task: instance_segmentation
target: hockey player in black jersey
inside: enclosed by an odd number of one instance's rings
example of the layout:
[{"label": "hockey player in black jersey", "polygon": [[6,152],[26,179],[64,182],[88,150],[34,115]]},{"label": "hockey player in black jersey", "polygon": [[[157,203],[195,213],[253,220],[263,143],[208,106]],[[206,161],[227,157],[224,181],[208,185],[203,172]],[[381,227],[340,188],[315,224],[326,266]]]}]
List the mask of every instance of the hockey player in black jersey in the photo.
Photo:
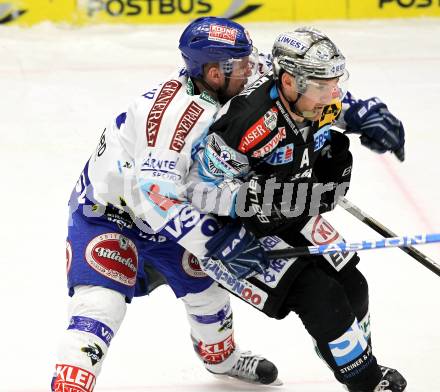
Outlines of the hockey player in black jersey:
[{"label": "hockey player in black jersey", "polygon": [[[346,193],[350,181],[352,162],[348,136],[331,128],[336,124],[349,132],[360,134],[362,144],[377,152],[392,151],[400,160],[404,160],[404,133],[402,124],[388,110],[386,105],[376,98],[363,101],[344,96],[344,83],[348,77],[344,56],[327,36],[314,29],[303,28],[278,36],[273,48],[273,72],[263,77],[224,107],[215,123],[211,126],[204,149],[199,152],[197,165],[193,166],[193,177],[203,181],[205,188],[195,186],[188,188],[194,204],[216,190],[220,201],[209,211],[235,218],[207,243],[212,259],[204,262],[204,269],[218,278],[224,287],[270,316],[280,320],[291,312],[297,313],[314,341],[316,350],[333,372],[336,378],[352,392],[405,391],[406,381],[396,370],[378,365],[372,350],[369,319],[368,286],[365,278],[357,268],[359,257],[355,252],[268,261],[256,247],[260,246],[266,250],[291,246],[318,245],[342,240],[342,236],[320,215],[333,209],[339,196]],[[260,239],[239,250],[231,249],[231,231],[240,238],[253,235]],[[230,275],[219,273],[218,260],[225,266]]]}]

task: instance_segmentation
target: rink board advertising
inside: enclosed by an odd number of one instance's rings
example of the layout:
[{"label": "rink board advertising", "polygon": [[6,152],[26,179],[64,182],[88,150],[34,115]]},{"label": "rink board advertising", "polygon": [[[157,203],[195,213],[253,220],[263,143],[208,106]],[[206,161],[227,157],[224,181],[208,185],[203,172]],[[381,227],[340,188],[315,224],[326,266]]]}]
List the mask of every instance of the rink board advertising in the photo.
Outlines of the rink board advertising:
[{"label": "rink board advertising", "polygon": [[299,21],[339,19],[384,18],[397,18],[427,16],[440,16],[440,0],[336,0],[329,6],[328,0],[203,0],[12,0],[6,1],[0,0],[0,24],[9,24],[30,25],[46,21],[59,22],[80,25],[102,23],[128,23],[147,24],[186,23],[198,17],[212,15],[230,18],[242,22]]}]

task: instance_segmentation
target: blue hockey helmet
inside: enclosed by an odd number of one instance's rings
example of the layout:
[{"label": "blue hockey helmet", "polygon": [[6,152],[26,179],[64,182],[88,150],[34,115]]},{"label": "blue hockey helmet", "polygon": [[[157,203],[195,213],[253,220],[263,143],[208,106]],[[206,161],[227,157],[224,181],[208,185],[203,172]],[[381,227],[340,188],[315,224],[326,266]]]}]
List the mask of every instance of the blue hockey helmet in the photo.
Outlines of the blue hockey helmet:
[{"label": "blue hockey helmet", "polygon": [[203,76],[203,65],[210,63],[216,63],[225,62],[231,59],[239,59],[250,55],[253,50],[252,42],[247,31],[240,24],[224,18],[210,17],[203,17],[195,20],[188,25],[182,34],[179,41],[179,48],[186,65],[189,76],[200,78]]}]

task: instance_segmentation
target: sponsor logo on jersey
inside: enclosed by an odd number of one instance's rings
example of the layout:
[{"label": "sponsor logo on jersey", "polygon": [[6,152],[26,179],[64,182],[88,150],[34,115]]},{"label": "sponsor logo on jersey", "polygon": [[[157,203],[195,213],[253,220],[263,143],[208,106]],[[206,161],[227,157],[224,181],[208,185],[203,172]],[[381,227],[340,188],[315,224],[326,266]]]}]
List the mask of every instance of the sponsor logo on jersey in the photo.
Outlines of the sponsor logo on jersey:
[{"label": "sponsor logo on jersey", "polygon": [[193,319],[199,323],[204,324],[213,324],[218,323],[222,324],[224,321],[232,316],[231,308],[229,304],[227,304],[215,314],[208,314],[198,315],[192,314],[190,315],[192,319]]},{"label": "sponsor logo on jersey", "polygon": [[69,273],[71,265],[72,259],[72,249],[70,241],[67,240],[66,243],[66,272]]},{"label": "sponsor logo on jersey", "polygon": [[105,137],[106,127],[101,135],[100,140],[96,149],[95,156],[95,162],[96,160],[96,159],[102,156],[105,151],[107,146],[106,143],[106,139]]},{"label": "sponsor logo on jersey", "polygon": [[300,131],[299,131],[297,126],[296,125],[293,121],[289,114],[283,106],[279,99],[276,101],[276,105],[279,110],[283,116],[285,121],[286,121],[290,128],[297,136]]},{"label": "sponsor logo on jersey", "polygon": [[268,286],[272,288],[276,288],[284,275],[290,268],[294,263],[296,259],[274,259],[276,260],[271,260],[269,266],[265,269],[263,274],[259,274],[254,277],[264,283]]},{"label": "sponsor logo on jersey", "polygon": [[[237,95],[241,96],[248,96],[252,93],[259,87],[269,80],[269,77],[265,76],[260,77],[262,78],[257,79],[254,83],[250,84],[250,86],[246,87],[242,92]],[[217,118],[220,118],[220,111],[217,115]],[[230,100],[228,103],[222,107],[224,109],[226,105],[229,105]]]},{"label": "sponsor logo on jersey", "polygon": [[268,294],[251,283],[246,280],[239,280],[233,275],[219,262],[210,258],[209,260],[205,261],[203,267],[207,274],[222,285],[227,290],[237,295],[242,299],[259,309],[263,309],[265,303],[268,297]]},{"label": "sponsor logo on jersey", "polygon": [[266,236],[268,237],[263,237],[260,241],[266,250],[270,250],[274,248],[278,244],[282,241],[279,237],[275,236]]},{"label": "sponsor logo on jersey", "polygon": [[93,367],[96,363],[100,362],[104,354],[103,350],[101,348],[96,342],[93,346],[89,344],[87,347],[82,347],[80,351],[84,352],[90,359]]},{"label": "sponsor logo on jersey", "polygon": [[[304,236],[316,246],[328,245],[338,241],[343,241],[343,238],[339,234],[322,216],[318,215],[310,220],[301,232]],[[333,252],[322,256],[338,271],[342,269],[351,259],[354,255],[354,252],[342,251],[338,247],[339,252]]]},{"label": "sponsor logo on jersey", "polygon": [[191,79],[189,78],[188,78],[186,86],[186,93],[191,96],[195,96],[194,95],[195,90],[194,85]]},{"label": "sponsor logo on jersey", "polygon": [[226,359],[234,352],[235,348],[235,344],[234,339],[232,334],[222,341],[216,343],[206,344],[201,341],[198,342],[197,347],[198,353],[203,360],[208,363],[213,364],[221,363]]},{"label": "sponsor logo on jersey", "polygon": [[[329,343],[329,347],[337,365],[342,366],[354,361],[360,358],[363,363],[362,356],[367,351],[368,344],[361,329],[359,327],[357,319],[356,318],[351,327],[339,338]],[[367,355],[364,355],[365,359],[369,359]]]},{"label": "sponsor logo on jersey", "polygon": [[118,233],[105,233],[94,238],[87,246],[85,254],[88,264],[99,273],[111,279],[127,286],[134,286],[136,280],[136,276],[138,264],[138,258],[136,246],[131,240]]},{"label": "sponsor logo on jersey", "polygon": [[171,208],[175,206],[177,204],[181,204],[181,201],[174,199],[169,198],[161,194],[159,185],[155,184],[151,184],[148,191],[146,192],[149,198],[159,209],[163,211],[167,211]]},{"label": "sponsor logo on jersey", "polygon": [[211,24],[208,36],[208,40],[226,43],[231,45],[235,45],[236,38],[238,33],[237,29],[221,25],[215,24]]},{"label": "sponsor logo on jersey", "polygon": [[151,109],[148,115],[146,123],[146,129],[147,145],[151,147],[155,146],[156,141],[162,119],[168,106],[179,90],[182,85],[179,81],[175,80],[168,80],[163,86],[161,90],[153,104]]},{"label": "sponsor logo on jersey", "polygon": [[278,111],[276,108],[272,108],[264,114],[263,119],[264,125],[271,131],[275,129],[277,122],[278,115]]},{"label": "sponsor logo on jersey", "polygon": [[278,133],[265,145],[261,148],[256,150],[252,153],[252,157],[256,157],[256,158],[265,156],[271,152],[277,147],[278,143],[286,137],[286,132],[285,127],[279,127],[278,129]]},{"label": "sponsor logo on jersey", "polygon": [[264,122],[264,118],[261,118],[256,122],[247,130],[242,138],[238,147],[238,150],[244,153],[246,152],[266,138],[270,134],[270,130],[265,126]]},{"label": "sponsor logo on jersey", "polygon": [[271,165],[282,165],[293,161],[293,147],[294,147],[292,143],[291,143],[284,146],[277,148],[271,155],[266,158],[266,162]]},{"label": "sponsor logo on jersey", "polygon": [[296,173],[293,177],[292,175],[292,180],[296,180],[300,178],[310,178],[312,175],[313,170],[314,169],[310,168],[298,173]]},{"label": "sponsor logo on jersey", "polygon": [[[258,274],[254,277],[264,283],[269,287],[274,288],[278,285],[285,273],[289,270],[292,265],[296,260],[296,258],[292,258],[288,259],[274,259],[270,260],[269,266],[265,269],[263,274]],[[268,236],[261,239],[260,241],[263,246],[265,250],[271,250],[275,248],[281,249],[288,246],[287,244],[283,242],[279,237],[273,236]]]},{"label": "sponsor logo on jersey", "polygon": [[56,372],[55,379],[53,383],[54,392],[63,392],[67,391],[72,392],[92,392],[94,388],[96,383],[96,379],[94,375],[90,372],[84,369],[74,366],[62,364],[56,364]]},{"label": "sponsor logo on jersey", "polygon": [[232,313],[224,319],[221,323],[220,327],[218,330],[218,332],[223,332],[227,330],[228,329],[232,329],[233,327],[233,317]]},{"label": "sponsor logo on jersey", "polygon": [[[333,123],[335,121],[342,109],[342,104],[339,98],[337,99],[333,99],[332,103],[329,105],[324,107],[319,123],[319,127],[321,127],[327,124],[329,125]],[[339,89],[334,90],[339,94]]]},{"label": "sponsor logo on jersey", "polygon": [[181,179],[181,174],[177,171],[175,171],[178,161],[178,160],[163,159],[155,156],[150,152],[147,158],[143,162],[141,167],[141,171],[151,172],[154,177],[159,177],[162,179],[168,180],[177,181]]},{"label": "sponsor logo on jersey", "polygon": [[218,102],[213,98],[212,98],[210,94],[209,94],[205,91],[204,91],[200,94],[199,98],[215,106],[219,105],[218,104]]},{"label": "sponsor logo on jersey", "polygon": [[314,139],[314,150],[315,152],[321,149],[324,145],[327,140],[330,140],[330,128],[331,127],[327,126],[321,129],[313,135]]},{"label": "sponsor logo on jersey", "polygon": [[195,102],[193,100],[186,109],[179,121],[174,132],[169,148],[172,150],[179,152],[181,151],[185,144],[185,139],[201,116],[204,111],[204,109]]},{"label": "sponsor logo on jersey", "polygon": [[192,277],[199,278],[207,277],[207,275],[203,272],[201,268],[198,260],[194,255],[189,252],[185,250],[182,257],[182,266],[185,273]]},{"label": "sponsor logo on jersey", "polygon": [[339,238],[339,234],[327,221],[322,218],[319,214],[316,218],[312,228],[312,241],[314,245],[326,245],[330,243],[334,242]]},{"label": "sponsor logo on jersey", "polygon": [[141,231],[138,233],[139,237],[140,237],[148,241],[161,243],[167,241],[166,237],[162,235],[148,234],[146,234]]},{"label": "sponsor logo on jersey", "polygon": [[75,330],[82,331],[88,333],[93,334],[105,342],[106,345],[109,346],[114,336],[113,332],[108,326],[104,324],[99,321],[92,318],[81,316],[72,316],[69,323],[68,330]]},{"label": "sponsor logo on jersey", "polygon": [[179,240],[191,231],[203,220],[203,222],[200,227],[200,232],[207,237],[213,236],[218,229],[218,225],[215,219],[207,217],[191,206],[184,206],[179,213],[173,219],[168,222],[164,229],[177,240]]},{"label": "sponsor logo on jersey", "polygon": [[141,167],[141,171],[147,171],[151,169],[164,169],[173,170],[175,169],[177,164],[177,160],[163,159],[156,157],[150,152],[147,157],[143,162]]}]

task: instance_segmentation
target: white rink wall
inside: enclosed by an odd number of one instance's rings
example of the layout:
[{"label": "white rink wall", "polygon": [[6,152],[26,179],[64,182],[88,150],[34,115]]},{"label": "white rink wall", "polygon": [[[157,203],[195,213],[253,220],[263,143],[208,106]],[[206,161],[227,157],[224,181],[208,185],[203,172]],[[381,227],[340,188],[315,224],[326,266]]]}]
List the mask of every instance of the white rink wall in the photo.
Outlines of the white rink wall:
[{"label": "white rink wall", "polygon": [[[87,159],[95,147],[107,121],[123,111],[133,98],[148,90],[181,63],[176,44],[183,26],[104,26],[75,29],[44,24],[28,29],[0,26],[0,135],[1,185],[0,264],[1,343],[0,392],[33,392],[48,391],[55,358],[57,338],[66,326],[65,247],[68,197]],[[362,147],[355,136],[351,136],[354,156],[354,170],[348,198],[399,234],[440,232],[440,187],[439,182],[440,20],[408,20],[317,23],[313,24],[330,35],[346,55],[351,76],[350,91],[359,97],[379,96],[404,123],[407,137],[405,162],[401,164],[391,155],[378,156]],[[360,268],[369,280],[374,350],[379,362],[399,369],[407,378],[410,392],[440,392],[438,369],[440,349],[440,279],[401,251],[395,249],[362,252]],[[205,371],[193,352],[183,307],[168,288],[162,287],[148,297],[137,299],[129,307],[125,322],[110,349],[95,391],[250,391],[256,388],[228,384],[215,379]],[[234,298],[236,340],[241,346],[263,354],[276,362],[285,384],[276,391],[342,391],[326,367],[314,354],[312,343],[297,317],[293,315],[282,321],[270,320]],[[326,216],[348,240],[374,239],[378,236],[346,213],[338,210]],[[247,24],[256,47],[267,52],[277,34],[299,24]],[[440,245],[428,245],[419,249],[440,262]],[[274,388],[257,388],[264,391]]]}]

